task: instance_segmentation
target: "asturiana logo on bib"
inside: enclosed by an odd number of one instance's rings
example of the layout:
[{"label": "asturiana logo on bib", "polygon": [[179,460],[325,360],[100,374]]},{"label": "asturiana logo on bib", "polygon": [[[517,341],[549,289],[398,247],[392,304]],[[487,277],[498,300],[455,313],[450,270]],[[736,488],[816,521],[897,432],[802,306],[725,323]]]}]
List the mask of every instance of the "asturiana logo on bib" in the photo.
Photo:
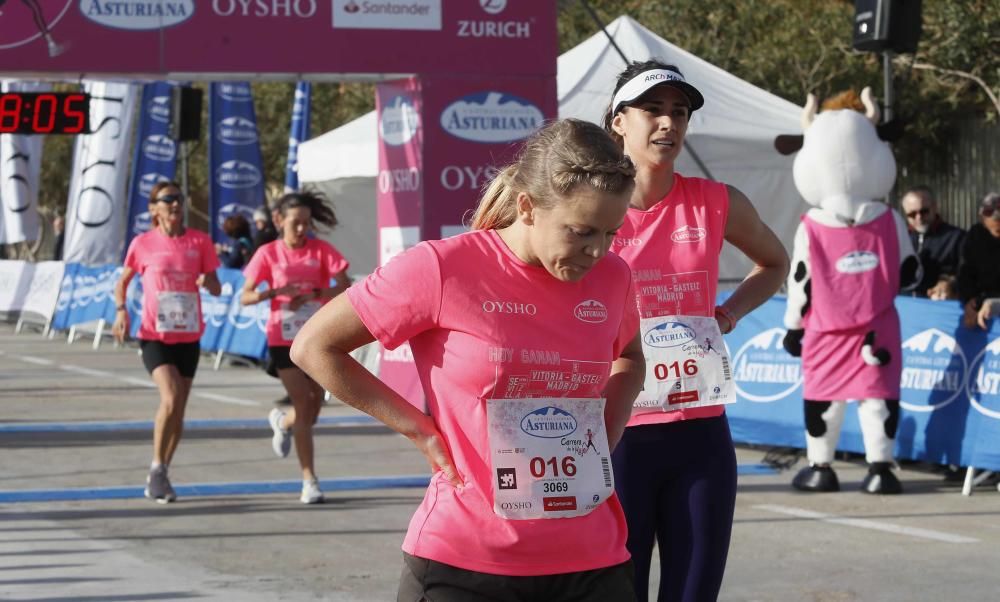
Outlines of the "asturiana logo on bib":
[{"label": "asturiana logo on bib", "polygon": [[191,18],[195,10],[195,0],[116,0],[112,1],[96,0],[80,0],[79,5],[80,12],[91,21],[107,27],[130,30],[154,30],[179,24]]},{"label": "asturiana logo on bib", "polygon": [[[929,412],[943,407],[953,402],[963,391],[968,371],[968,363],[964,352],[953,336],[931,327],[912,336],[902,342],[901,404],[906,410],[918,412]],[[914,403],[919,399],[921,403]]]},{"label": "asturiana logo on bib", "polygon": [[771,328],[755,335],[743,344],[733,356],[733,376],[735,388],[738,394],[752,402],[767,403],[778,401],[792,394],[803,382],[800,360],[788,354],[783,347],[782,342],[787,330],[780,328]]},{"label": "asturiana logo on bib", "polygon": [[230,189],[237,189],[253,187],[261,181],[261,174],[258,168],[250,163],[238,160],[232,160],[222,163],[216,171],[216,177],[220,186]]},{"label": "asturiana logo on bib", "polygon": [[696,337],[694,330],[684,323],[675,321],[668,321],[647,330],[643,335],[643,342],[651,347],[664,348],[676,347],[693,341]]},{"label": "asturiana logo on bib", "polygon": [[500,143],[511,142],[525,138],[542,125],[544,117],[540,109],[529,101],[510,95],[494,91],[468,95],[457,100],[444,109],[440,118],[440,124],[446,132],[458,138],[474,142],[491,143]]},{"label": "asturiana logo on bib", "polygon": [[589,323],[602,323],[606,321],[608,316],[608,311],[604,304],[596,300],[590,299],[582,302],[574,308],[574,316],[581,321]]},{"label": "asturiana logo on bib", "polygon": [[174,141],[167,136],[161,135],[150,135],[144,141],[142,147],[143,154],[149,159],[157,161],[170,161],[175,158],[176,150],[176,145]]},{"label": "asturiana logo on bib", "polygon": [[569,412],[553,406],[547,406],[527,414],[521,421],[520,428],[528,435],[541,438],[560,438],[571,434],[576,431],[578,424],[574,416]]},{"label": "asturiana logo on bib", "polygon": [[148,113],[153,120],[162,123],[169,123],[171,114],[171,98],[168,96],[156,96],[149,101],[148,108]]},{"label": "asturiana logo on bib", "polygon": [[245,83],[222,83],[217,88],[219,96],[224,99],[236,102],[248,102],[252,100],[252,92],[250,86]]},{"label": "asturiana logo on bib", "polygon": [[707,236],[707,231],[703,228],[686,225],[679,228],[672,233],[670,237],[673,242],[678,243],[693,243],[702,240]]},{"label": "asturiana logo on bib", "polygon": [[258,134],[256,124],[252,121],[243,117],[238,116],[234,116],[223,119],[217,124],[217,132],[219,140],[224,144],[231,146],[240,145],[252,144],[258,141]]},{"label": "asturiana logo on bib", "polygon": [[871,271],[878,267],[879,263],[879,259],[877,255],[869,251],[852,251],[839,258],[835,265],[836,270],[841,273],[848,274],[856,274]]},{"label": "asturiana logo on bib", "polygon": [[379,123],[379,129],[382,140],[387,144],[393,146],[400,146],[410,141],[416,134],[419,128],[419,117],[411,99],[402,95],[392,98],[382,110]]}]

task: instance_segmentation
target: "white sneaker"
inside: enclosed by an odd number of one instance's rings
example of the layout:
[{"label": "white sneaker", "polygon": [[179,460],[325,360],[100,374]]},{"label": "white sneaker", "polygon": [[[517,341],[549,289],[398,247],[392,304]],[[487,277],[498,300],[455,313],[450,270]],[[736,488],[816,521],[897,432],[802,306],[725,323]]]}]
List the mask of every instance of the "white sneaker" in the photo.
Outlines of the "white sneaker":
[{"label": "white sneaker", "polygon": [[300,497],[300,501],[305,504],[316,504],[323,503],[324,497],[317,480],[313,479],[314,480],[304,480],[302,492]]},{"label": "white sneaker", "polygon": [[279,458],[286,458],[289,454],[292,442],[292,433],[291,429],[284,430],[281,425],[286,413],[278,408],[273,408],[269,414],[268,419],[273,432],[272,443],[272,448],[274,452]]}]

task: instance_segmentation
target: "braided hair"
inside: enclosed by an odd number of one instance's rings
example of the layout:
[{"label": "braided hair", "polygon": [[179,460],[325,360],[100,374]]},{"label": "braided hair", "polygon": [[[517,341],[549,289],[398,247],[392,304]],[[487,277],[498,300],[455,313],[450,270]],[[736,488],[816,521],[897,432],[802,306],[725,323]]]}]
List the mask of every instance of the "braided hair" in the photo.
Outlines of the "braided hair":
[{"label": "braided hair", "polygon": [[470,228],[478,230],[506,228],[516,220],[516,199],[519,193],[525,192],[538,207],[545,209],[560,201],[570,199],[574,192],[585,186],[593,190],[616,194],[627,193],[634,185],[635,167],[603,129],[592,123],[576,119],[564,119],[548,123],[527,140],[513,163],[500,170],[487,186],[472,217]]}]

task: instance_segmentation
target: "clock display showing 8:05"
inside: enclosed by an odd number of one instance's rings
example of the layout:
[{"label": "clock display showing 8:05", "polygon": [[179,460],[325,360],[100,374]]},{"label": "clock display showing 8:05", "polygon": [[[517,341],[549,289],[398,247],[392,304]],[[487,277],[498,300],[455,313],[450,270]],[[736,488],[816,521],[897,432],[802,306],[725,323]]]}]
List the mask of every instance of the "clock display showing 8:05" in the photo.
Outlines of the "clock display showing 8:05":
[{"label": "clock display showing 8:05", "polygon": [[68,92],[10,92],[0,94],[0,134],[90,134],[90,96],[84,93]]}]

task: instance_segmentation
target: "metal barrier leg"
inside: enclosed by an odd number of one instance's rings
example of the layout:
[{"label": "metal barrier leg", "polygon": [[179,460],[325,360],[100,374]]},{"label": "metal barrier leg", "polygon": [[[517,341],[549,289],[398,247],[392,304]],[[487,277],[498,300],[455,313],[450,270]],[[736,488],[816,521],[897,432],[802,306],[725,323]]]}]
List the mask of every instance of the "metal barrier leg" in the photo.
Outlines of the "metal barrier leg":
[{"label": "metal barrier leg", "polygon": [[75,341],[76,335],[76,326],[74,325],[75,326],[71,326],[68,335],[67,340],[67,344],[71,344]]},{"label": "metal barrier leg", "polygon": [[975,468],[970,465],[967,469],[961,492],[963,496],[971,496],[973,489],[973,482],[974,478]]},{"label": "metal barrier leg", "polygon": [[224,356],[224,351],[220,350],[216,352],[216,355],[213,367],[214,372],[220,369]]},{"label": "metal barrier leg", "polygon": [[23,326],[23,321],[24,323],[23,317],[19,317],[15,327],[15,334],[20,334],[21,331]]},{"label": "metal barrier leg", "polygon": [[101,343],[104,329],[106,325],[106,321],[104,319],[100,319],[95,330],[94,339],[92,347],[95,350],[99,350]]}]

